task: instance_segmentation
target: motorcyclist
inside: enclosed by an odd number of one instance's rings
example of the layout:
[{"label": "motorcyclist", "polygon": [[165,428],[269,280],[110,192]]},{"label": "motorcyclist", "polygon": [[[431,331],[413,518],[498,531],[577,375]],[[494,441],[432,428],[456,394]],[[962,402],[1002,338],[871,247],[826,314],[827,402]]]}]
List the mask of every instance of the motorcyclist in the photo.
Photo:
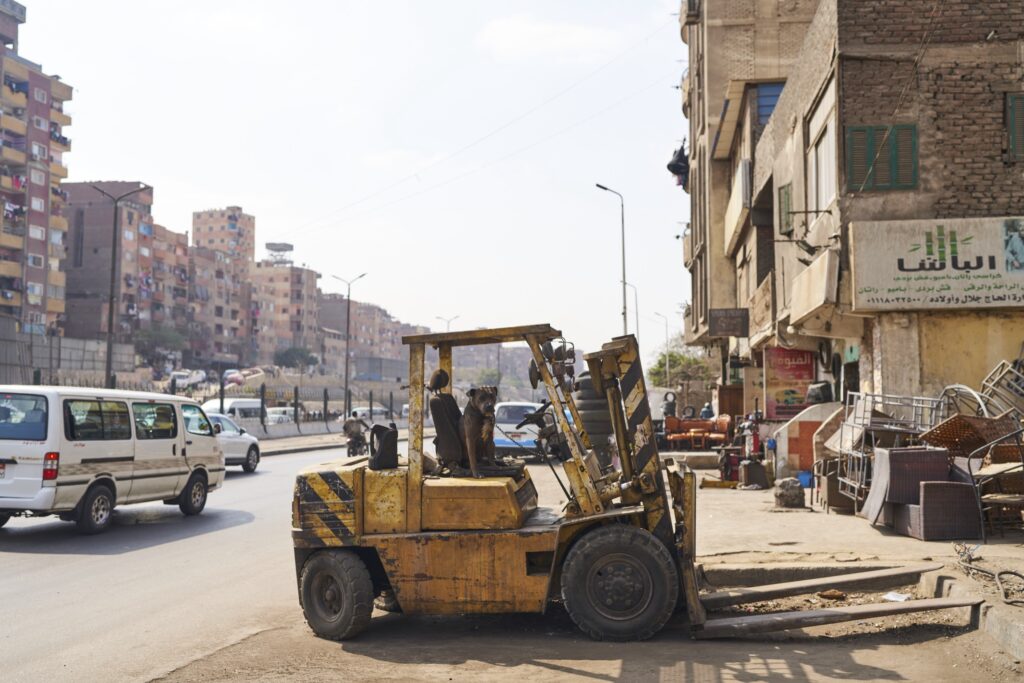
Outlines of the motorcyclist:
[{"label": "motorcyclist", "polygon": [[344,422],[343,431],[348,439],[349,454],[359,454],[365,452],[365,438],[363,434],[364,429],[368,431],[371,427],[358,417],[357,411],[352,411],[351,416]]}]

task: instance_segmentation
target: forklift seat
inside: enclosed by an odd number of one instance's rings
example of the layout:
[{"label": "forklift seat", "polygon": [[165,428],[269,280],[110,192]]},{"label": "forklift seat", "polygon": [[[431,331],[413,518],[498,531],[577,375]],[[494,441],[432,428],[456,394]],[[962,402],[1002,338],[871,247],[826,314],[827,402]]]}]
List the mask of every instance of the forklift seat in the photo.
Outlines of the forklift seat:
[{"label": "forklift seat", "polygon": [[463,441],[459,436],[462,414],[454,397],[450,394],[442,393],[441,389],[449,385],[450,378],[446,371],[438,369],[432,375],[427,388],[432,394],[429,403],[429,408],[436,432],[434,443],[437,456],[440,464],[450,466],[461,466],[467,460]]}]

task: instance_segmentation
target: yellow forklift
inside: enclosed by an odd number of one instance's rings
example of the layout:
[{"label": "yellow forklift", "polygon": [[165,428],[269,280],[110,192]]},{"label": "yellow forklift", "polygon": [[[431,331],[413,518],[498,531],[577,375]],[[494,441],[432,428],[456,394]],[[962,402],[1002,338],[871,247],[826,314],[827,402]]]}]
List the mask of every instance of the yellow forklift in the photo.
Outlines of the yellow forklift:
[{"label": "yellow forklift", "polygon": [[[701,594],[695,567],[695,476],[687,468],[666,467],[658,453],[637,341],[632,335],[618,337],[585,357],[594,390],[607,399],[617,464],[601,467],[572,396],[575,380],[575,351],[558,330],[544,324],[403,337],[410,353],[408,462],[362,456],[309,467],[297,474],[292,505],[292,533],[300,604],[311,628],[318,636],[339,640],[355,636],[369,624],[375,598],[388,597],[389,608],[410,615],[539,612],[560,601],[576,625],[593,639],[640,640],[654,636],[681,606],[696,637],[717,637],[791,628],[929,609],[975,605],[975,601],[939,599],[708,620],[706,610],[899,576],[911,576],[942,567],[935,564]],[[546,442],[558,443],[567,456],[561,465],[568,483],[568,502],[562,511],[541,506],[528,469],[521,465],[482,468],[480,478],[440,469],[424,451],[424,421],[429,408],[437,431],[434,455],[444,460],[460,413],[452,391],[452,351],[457,346],[526,342],[531,350],[530,381],[546,390],[546,407],[532,416]],[[440,369],[426,385],[426,348],[437,348]]]}]

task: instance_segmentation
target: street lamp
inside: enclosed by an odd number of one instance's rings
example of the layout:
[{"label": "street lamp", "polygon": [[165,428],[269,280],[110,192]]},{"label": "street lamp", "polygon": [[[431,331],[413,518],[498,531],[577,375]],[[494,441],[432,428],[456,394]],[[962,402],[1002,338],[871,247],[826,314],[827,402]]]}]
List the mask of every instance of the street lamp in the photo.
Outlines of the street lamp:
[{"label": "street lamp", "polygon": [[344,392],[345,418],[347,419],[351,408],[349,396],[350,335],[351,323],[351,285],[367,275],[365,272],[350,280],[344,279],[335,275],[331,275],[331,277],[346,284],[347,288],[346,297],[346,331],[345,336],[346,344],[345,349],[344,378]]},{"label": "street lamp", "polygon": [[655,312],[655,315],[664,319],[665,323],[665,347],[666,369],[666,384],[671,390],[670,370],[671,368],[669,340],[669,321],[668,317],[661,313]]},{"label": "street lamp", "polygon": [[633,290],[634,296],[634,305],[635,323],[636,337],[638,345],[640,341],[640,323],[639,325],[640,317],[638,299],[638,290],[636,286],[627,282],[626,285]]},{"label": "street lamp", "polygon": [[628,335],[627,301],[626,294],[626,267],[625,244],[624,200],[623,196],[618,192],[596,182],[597,188],[614,194],[618,196],[620,203],[621,237],[622,278],[622,305],[623,333]]},{"label": "street lamp", "polygon": [[108,389],[114,389],[113,358],[114,328],[116,287],[118,279],[119,261],[118,249],[119,243],[119,205],[122,200],[141,191],[153,188],[141,182],[140,186],[119,196],[112,195],[95,184],[89,185],[95,190],[113,201],[113,221],[111,267],[108,300],[106,343],[105,376],[105,384]]},{"label": "street lamp", "polygon": [[450,318],[446,318],[439,316],[434,316],[439,320],[446,322],[446,331],[450,332],[451,323],[461,316],[457,315]]}]

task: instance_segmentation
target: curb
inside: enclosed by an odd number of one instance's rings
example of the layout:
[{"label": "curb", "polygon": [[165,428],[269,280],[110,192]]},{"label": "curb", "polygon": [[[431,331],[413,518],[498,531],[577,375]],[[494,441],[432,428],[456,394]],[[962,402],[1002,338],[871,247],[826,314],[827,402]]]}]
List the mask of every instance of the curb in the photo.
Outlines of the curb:
[{"label": "curb", "polygon": [[321,450],[325,450],[342,448],[346,445],[342,442],[335,444],[322,444],[302,446],[298,446],[279,449],[261,451],[261,457],[268,457]]},{"label": "curb", "polygon": [[[924,594],[936,597],[971,598],[985,600],[979,610],[971,615],[974,626],[992,639],[1007,653],[1019,660],[1024,660],[1024,608],[1005,605],[999,599],[976,589],[973,582],[947,568],[921,574],[917,586]],[[861,562],[810,565],[793,563],[702,565],[698,567],[698,576],[716,587],[737,586],[751,586],[837,575],[857,571],[891,568],[906,565],[909,561],[900,561],[867,563]],[[906,585],[906,580],[896,577],[864,583],[856,589],[878,590]]]}]

